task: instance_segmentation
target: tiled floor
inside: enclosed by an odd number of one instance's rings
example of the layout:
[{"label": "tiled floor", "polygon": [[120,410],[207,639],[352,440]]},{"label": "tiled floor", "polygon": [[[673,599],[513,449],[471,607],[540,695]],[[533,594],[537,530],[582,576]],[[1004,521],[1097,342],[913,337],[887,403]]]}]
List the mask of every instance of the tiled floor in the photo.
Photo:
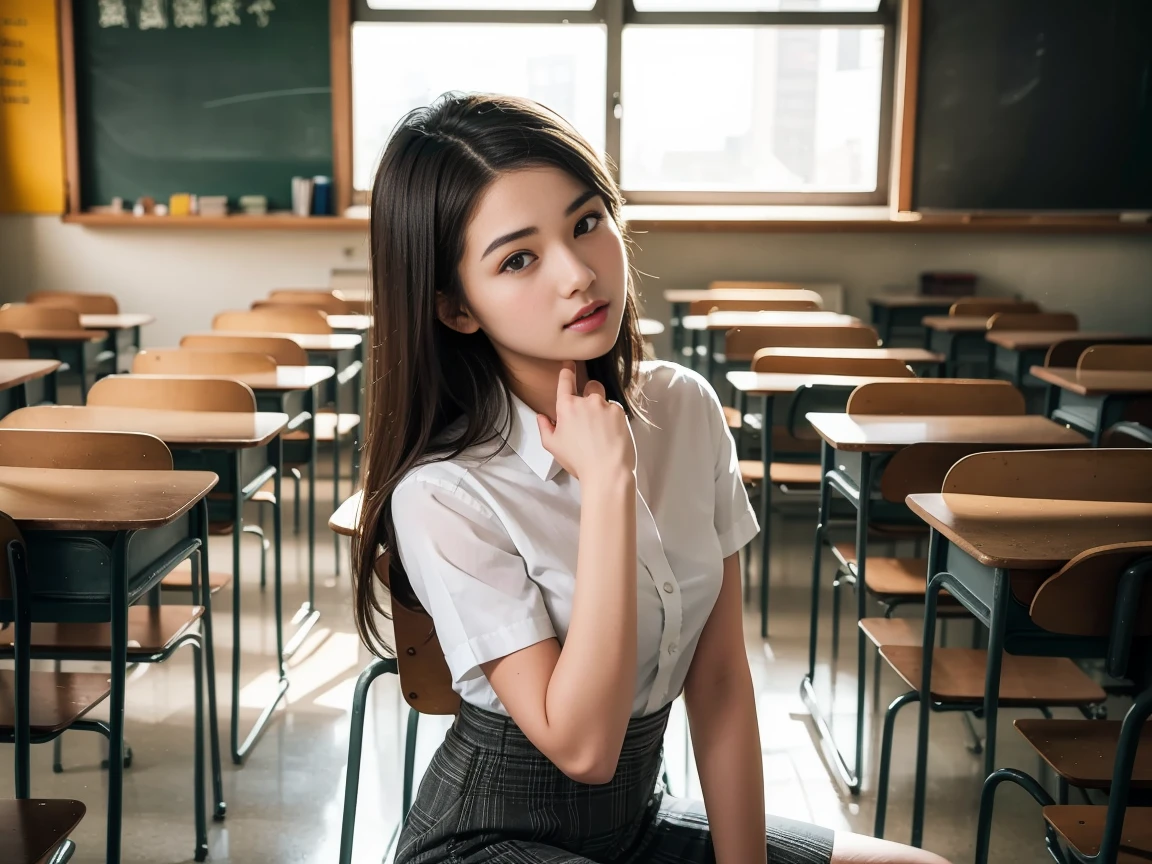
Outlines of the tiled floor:
[{"label": "tiled floor", "polygon": [[[291,686],[286,703],[243,768],[233,767],[225,756],[226,822],[210,825],[210,861],[239,863],[328,864],[336,860],[340,832],[350,704],[355,677],[368,660],[352,628],[348,573],[332,582],[331,535],[320,526],[317,559],[321,621],[290,665]],[[855,799],[833,783],[814,741],[813,728],[797,694],[807,655],[811,513],[797,511],[775,529],[771,640],[761,642],[756,611],[750,606],[745,619],[746,639],[758,695],[768,809],[778,814],[871,834],[881,712],[870,714],[865,790]],[[192,699],[190,655],[183,651],[165,665],[138,670],[129,681],[126,726],[135,758],[125,782],[124,861],[163,864],[192,860],[193,834],[191,797]],[[362,773],[355,861],[379,862],[399,816],[404,708],[394,680],[384,676],[373,689]],[[935,715],[932,726],[926,846],[960,863],[972,859],[982,760],[965,750],[966,736],[958,715]],[[65,735],[65,773],[52,774],[50,746],[33,749],[33,793],[38,797],[78,797],[89,811],[75,835],[78,864],[103,861],[105,777],[99,766],[104,741],[88,733]],[[245,723],[252,723],[273,687],[271,593],[258,590],[255,543],[246,538],[243,589],[244,685],[241,694]],[[1044,862],[1039,810],[1023,792],[1011,786],[999,794],[992,861]],[[916,709],[910,707],[899,722],[889,810],[888,837],[907,840]],[[855,687],[854,628],[846,620],[835,690],[840,700],[836,731],[849,743],[853,737],[851,700]],[[687,754],[684,715],[677,705],[667,739],[667,760],[674,793],[700,794]],[[216,597],[221,738],[227,741],[231,589]],[[285,607],[290,614],[304,597],[304,539],[285,531]],[[1000,763],[1037,772],[1037,762],[1011,729],[1012,711],[1000,721]],[[425,718],[419,734],[418,772],[422,771],[446,726],[443,718]],[[905,689],[885,670],[880,705]],[[229,560],[229,539],[212,548],[217,569]],[[0,747],[0,776],[11,777],[11,747]],[[820,656],[829,656],[826,619]]]}]

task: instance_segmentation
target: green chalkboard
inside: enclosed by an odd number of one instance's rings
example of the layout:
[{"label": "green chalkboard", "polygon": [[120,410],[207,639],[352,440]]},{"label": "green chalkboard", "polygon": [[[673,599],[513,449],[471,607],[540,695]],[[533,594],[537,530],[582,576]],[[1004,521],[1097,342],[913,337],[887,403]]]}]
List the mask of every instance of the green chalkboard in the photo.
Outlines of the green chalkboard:
[{"label": "green chalkboard", "polygon": [[291,177],[332,174],[332,120],[329,59],[328,4],[325,0],[73,0],[82,206],[108,204],[115,195],[129,202],[146,195],[165,202],[170,194],[227,195],[233,208],[241,194],[266,195],[271,209],[291,208]]}]

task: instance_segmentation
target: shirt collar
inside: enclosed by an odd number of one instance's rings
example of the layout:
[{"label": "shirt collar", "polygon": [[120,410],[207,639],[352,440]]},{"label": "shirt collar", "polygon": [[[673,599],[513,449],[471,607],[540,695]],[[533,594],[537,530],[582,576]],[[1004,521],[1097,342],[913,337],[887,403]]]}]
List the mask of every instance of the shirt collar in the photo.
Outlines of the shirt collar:
[{"label": "shirt collar", "polygon": [[509,393],[511,405],[511,417],[507,426],[506,442],[541,480],[552,480],[561,469],[560,465],[544,447],[540,435],[536,412],[514,394]]}]

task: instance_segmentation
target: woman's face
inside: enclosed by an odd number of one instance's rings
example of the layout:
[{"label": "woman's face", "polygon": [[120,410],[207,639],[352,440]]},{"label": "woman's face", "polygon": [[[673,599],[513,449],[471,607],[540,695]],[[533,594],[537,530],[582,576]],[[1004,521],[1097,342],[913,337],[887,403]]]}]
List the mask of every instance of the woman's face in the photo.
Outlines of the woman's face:
[{"label": "woman's face", "polygon": [[626,287],[626,258],[622,238],[599,195],[563,170],[541,166],[502,174],[485,191],[466,230],[466,244],[459,271],[465,295],[466,315],[445,323],[463,332],[485,331],[512,375],[537,361],[585,361],[608,353],[616,341],[624,311]]}]

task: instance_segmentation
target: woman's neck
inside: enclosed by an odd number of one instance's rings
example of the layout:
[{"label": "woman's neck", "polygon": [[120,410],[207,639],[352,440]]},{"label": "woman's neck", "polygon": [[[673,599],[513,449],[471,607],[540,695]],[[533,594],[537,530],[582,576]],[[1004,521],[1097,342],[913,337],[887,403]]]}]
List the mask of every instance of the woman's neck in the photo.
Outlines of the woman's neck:
[{"label": "woman's neck", "polygon": [[[562,362],[523,357],[513,358],[505,356],[503,358],[510,388],[514,394],[539,414],[543,414],[555,423],[556,413],[555,409],[557,385]],[[576,365],[577,387],[581,393],[588,380],[587,367],[585,361],[577,361]]]}]

